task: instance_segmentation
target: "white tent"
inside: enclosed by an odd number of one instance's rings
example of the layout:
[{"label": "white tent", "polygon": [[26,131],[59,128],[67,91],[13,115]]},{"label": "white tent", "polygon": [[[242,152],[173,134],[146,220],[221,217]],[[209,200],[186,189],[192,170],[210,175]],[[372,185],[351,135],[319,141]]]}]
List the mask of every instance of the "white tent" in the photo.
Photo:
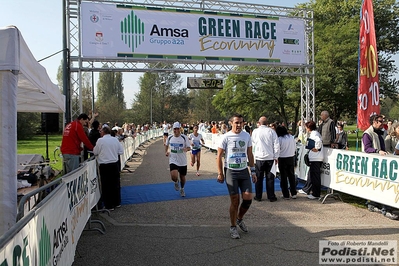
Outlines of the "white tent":
[{"label": "white tent", "polygon": [[39,112],[62,113],[65,109],[65,97],[61,93],[58,87],[51,82],[44,67],[37,62],[30,51],[18,29],[14,26],[10,26],[5,28],[0,28],[0,120],[0,218],[0,235],[4,234],[16,221],[17,209],[17,181],[16,177],[17,169],[17,126],[17,112]]}]

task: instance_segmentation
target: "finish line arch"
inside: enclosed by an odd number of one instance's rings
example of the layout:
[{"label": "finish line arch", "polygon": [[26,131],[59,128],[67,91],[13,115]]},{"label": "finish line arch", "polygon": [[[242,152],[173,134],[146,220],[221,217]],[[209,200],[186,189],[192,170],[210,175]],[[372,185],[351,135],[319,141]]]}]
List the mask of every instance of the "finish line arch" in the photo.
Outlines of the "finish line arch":
[{"label": "finish line arch", "polygon": [[[166,72],[202,74],[230,74],[296,76],[301,77],[301,120],[315,120],[315,77],[313,23],[313,11],[309,9],[272,6],[248,3],[201,0],[176,1],[160,0],[125,0],[121,1],[105,0],[100,3],[92,1],[67,1],[65,13],[68,57],[64,60],[68,66],[68,79],[70,83],[66,86],[67,118],[77,117],[82,111],[82,72]],[[161,49],[150,48],[157,42],[165,41],[186,42],[186,46],[182,45],[181,49],[169,48],[164,44]],[[154,35],[159,38],[151,38],[152,43],[147,41]],[[178,55],[176,50],[184,51]],[[153,51],[163,51],[159,54]],[[210,41],[213,46],[209,46]],[[107,68],[102,67],[107,64]]]}]

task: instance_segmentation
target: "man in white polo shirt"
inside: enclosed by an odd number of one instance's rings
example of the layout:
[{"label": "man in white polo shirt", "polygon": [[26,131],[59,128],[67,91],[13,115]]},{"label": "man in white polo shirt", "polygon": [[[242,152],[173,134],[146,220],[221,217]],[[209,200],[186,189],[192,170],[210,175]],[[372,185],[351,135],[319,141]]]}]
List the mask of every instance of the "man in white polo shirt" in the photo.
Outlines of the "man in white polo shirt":
[{"label": "man in white polo shirt", "polygon": [[104,126],[99,133],[103,136],[97,140],[96,145],[93,150],[93,152],[97,159],[99,165],[99,169],[101,181],[102,197],[104,204],[104,208],[110,210],[114,210],[115,207],[120,207],[121,202],[120,195],[120,171],[118,161],[119,155],[123,154],[123,148],[121,144],[118,139],[110,135],[111,130],[108,126]]}]

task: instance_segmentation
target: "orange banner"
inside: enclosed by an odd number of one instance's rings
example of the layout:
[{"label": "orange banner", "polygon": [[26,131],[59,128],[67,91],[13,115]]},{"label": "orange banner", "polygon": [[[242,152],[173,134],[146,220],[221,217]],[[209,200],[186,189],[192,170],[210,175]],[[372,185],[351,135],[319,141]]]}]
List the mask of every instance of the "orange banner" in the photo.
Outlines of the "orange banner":
[{"label": "orange banner", "polygon": [[374,16],[372,0],[363,0],[361,11],[360,27],[359,44],[360,42],[359,53],[358,86],[357,111],[358,128],[362,130],[367,129],[370,125],[369,119],[372,114],[379,114],[380,110],[379,88],[378,67],[378,60],[375,31],[374,22]]}]

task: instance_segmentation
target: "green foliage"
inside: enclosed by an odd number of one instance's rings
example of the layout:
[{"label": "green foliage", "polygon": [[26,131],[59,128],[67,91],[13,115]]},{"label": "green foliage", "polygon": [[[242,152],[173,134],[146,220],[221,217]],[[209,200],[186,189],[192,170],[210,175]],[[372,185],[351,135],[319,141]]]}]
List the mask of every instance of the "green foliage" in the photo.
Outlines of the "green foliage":
[{"label": "green foliage", "polygon": [[225,83],[224,89],[217,94],[213,103],[223,116],[229,117],[233,113],[237,112],[243,114],[247,121],[257,121],[261,115],[265,115],[270,122],[278,121],[287,123],[293,119],[296,121],[299,117],[300,99],[300,83],[299,78],[289,77],[266,76],[250,75],[229,75]]},{"label": "green foliage", "polygon": [[190,124],[201,120],[208,121],[215,121],[224,120],[219,112],[212,103],[212,101],[220,91],[219,89],[190,89],[189,96],[191,100],[190,111],[191,115],[190,116]]},{"label": "green foliage", "polygon": [[113,125],[113,123],[118,122],[121,126],[125,117],[124,113],[126,108],[126,105],[124,101],[123,87],[122,78],[122,73],[118,72],[102,72],[99,76],[99,80],[97,86],[97,95],[96,110],[99,114],[98,120],[105,122],[110,121]]},{"label": "green foliage", "polygon": [[[152,122],[160,124],[165,120],[169,122],[178,120],[183,121],[187,121],[190,116],[190,112],[189,108],[191,99],[188,95],[187,89],[180,89],[182,82],[181,76],[175,73],[157,72],[146,72],[139,79],[140,91],[135,94],[135,99],[132,105],[132,110],[129,112],[133,115],[135,123],[142,124],[151,122],[151,112],[152,114]],[[164,65],[159,62],[156,66],[162,68]]]},{"label": "green foliage", "polygon": [[[361,1],[353,0],[316,0],[306,4],[307,8],[314,9],[314,35],[316,74],[316,98],[317,113],[323,110],[329,110],[332,117],[338,120],[344,114],[354,116],[357,110],[356,100],[357,96],[357,64],[359,41],[359,26]],[[380,94],[391,96],[397,94],[398,81],[393,77],[398,71],[390,57],[398,51],[399,39],[398,29],[399,15],[399,4],[393,0],[379,0],[373,2],[377,45],[379,58]]]},{"label": "green foliage", "polygon": [[41,131],[41,113],[17,113],[17,139],[20,140],[32,139],[36,133]]}]

